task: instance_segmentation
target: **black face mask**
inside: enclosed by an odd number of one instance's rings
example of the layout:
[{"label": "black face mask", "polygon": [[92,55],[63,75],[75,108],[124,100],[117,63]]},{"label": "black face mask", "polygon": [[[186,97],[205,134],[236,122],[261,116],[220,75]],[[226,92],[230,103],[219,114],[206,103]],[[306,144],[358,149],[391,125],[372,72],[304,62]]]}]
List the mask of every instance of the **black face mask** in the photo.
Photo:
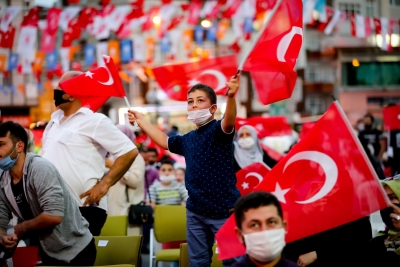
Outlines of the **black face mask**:
[{"label": "black face mask", "polygon": [[372,125],[368,124],[365,124],[364,126],[365,130],[371,130],[372,129]]},{"label": "black face mask", "polygon": [[55,101],[55,106],[57,107],[62,104],[70,102],[71,101],[63,99],[63,95],[66,94],[64,91],[60,90],[54,90],[54,97],[53,97]]},{"label": "black face mask", "polygon": [[[388,228],[392,228],[394,227],[393,225],[392,218],[390,216],[391,213],[395,213],[394,212],[393,208],[389,207],[380,211],[380,212],[382,219],[386,226],[390,227]],[[395,205],[400,208],[400,204],[393,204]]]}]

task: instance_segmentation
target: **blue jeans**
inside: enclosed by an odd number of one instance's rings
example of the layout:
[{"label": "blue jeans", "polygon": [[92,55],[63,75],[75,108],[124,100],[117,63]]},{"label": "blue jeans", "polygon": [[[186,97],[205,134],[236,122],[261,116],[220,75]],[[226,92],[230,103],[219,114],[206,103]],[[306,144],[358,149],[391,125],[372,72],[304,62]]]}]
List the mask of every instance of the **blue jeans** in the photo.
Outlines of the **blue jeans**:
[{"label": "blue jeans", "polygon": [[[190,267],[210,267],[212,260],[213,253],[212,249],[215,242],[215,235],[220,228],[225,222],[229,218],[223,219],[213,219],[199,215],[188,210],[186,210],[187,220],[187,240],[188,250],[190,262]],[[239,260],[239,258],[235,259],[223,260],[223,266],[227,267],[231,265]]]}]

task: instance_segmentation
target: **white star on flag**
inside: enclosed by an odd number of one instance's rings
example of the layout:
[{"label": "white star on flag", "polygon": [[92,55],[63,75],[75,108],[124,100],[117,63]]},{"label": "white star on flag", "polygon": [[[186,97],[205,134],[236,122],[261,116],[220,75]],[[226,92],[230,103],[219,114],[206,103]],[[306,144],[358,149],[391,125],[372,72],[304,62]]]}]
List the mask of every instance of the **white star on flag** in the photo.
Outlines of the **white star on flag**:
[{"label": "white star on flag", "polygon": [[188,87],[191,87],[195,85],[200,83],[201,82],[195,79],[191,79],[193,80],[189,80],[188,83]]},{"label": "white star on flag", "polygon": [[241,185],[243,189],[248,189],[249,188],[249,184],[245,182],[244,181],[242,185]]},{"label": "white star on flag", "polygon": [[85,73],[85,77],[89,77],[93,79],[93,77],[91,77],[95,74],[89,71],[86,72]]},{"label": "white star on flag", "polygon": [[280,183],[276,183],[276,187],[274,192],[272,192],[273,196],[274,194],[276,198],[277,196],[278,201],[283,202],[281,203],[286,203],[285,197],[284,196],[290,189],[291,188],[282,190],[279,184]]}]

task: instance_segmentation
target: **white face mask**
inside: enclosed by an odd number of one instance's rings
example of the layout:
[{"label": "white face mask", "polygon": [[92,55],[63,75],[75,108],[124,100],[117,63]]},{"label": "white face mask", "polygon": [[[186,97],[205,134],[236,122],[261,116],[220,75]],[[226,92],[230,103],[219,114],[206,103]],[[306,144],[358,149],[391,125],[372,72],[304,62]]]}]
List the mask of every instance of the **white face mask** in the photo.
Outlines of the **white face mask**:
[{"label": "white face mask", "polygon": [[244,138],[240,138],[238,141],[239,146],[244,149],[249,149],[253,147],[255,143],[254,139],[251,137],[248,137]]},{"label": "white face mask", "polygon": [[249,234],[243,234],[245,242],[247,254],[251,257],[258,261],[262,263],[268,263],[272,261],[278,257],[282,252],[285,245],[285,231],[284,227],[279,229],[262,231]]},{"label": "white face mask", "polygon": [[175,176],[176,175],[172,174],[167,176],[163,175],[159,175],[161,176],[159,177],[161,182],[168,183],[170,183],[175,180]]},{"label": "white face mask", "polygon": [[188,115],[187,119],[196,125],[199,126],[203,125],[212,115],[210,111],[211,106],[210,108],[206,109],[196,110],[192,111],[188,111]]}]

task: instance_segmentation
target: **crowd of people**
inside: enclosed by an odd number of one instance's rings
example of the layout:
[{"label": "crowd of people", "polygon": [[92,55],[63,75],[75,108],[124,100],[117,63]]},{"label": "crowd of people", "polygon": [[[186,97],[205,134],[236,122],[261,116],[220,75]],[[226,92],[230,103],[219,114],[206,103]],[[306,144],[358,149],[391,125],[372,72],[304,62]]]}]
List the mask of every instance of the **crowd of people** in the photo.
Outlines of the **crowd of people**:
[{"label": "crowd of people", "polygon": [[[28,151],[29,141],[28,132],[18,124],[11,121],[0,123],[0,248],[3,261],[11,256],[20,241],[39,248],[41,264],[48,266],[93,266],[97,253],[93,236],[99,236],[108,216],[127,215],[131,205],[144,203],[154,209],[158,205],[181,205],[186,207],[187,228],[186,240],[162,245],[169,248],[178,248],[180,242],[187,242],[191,267],[210,266],[216,233],[233,213],[236,219],[238,239],[245,245],[247,254],[240,257],[223,261],[224,266],[242,267],[249,266],[395,266],[400,263],[400,179],[385,179],[399,173],[400,131],[392,131],[385,134],[374,127],[374,117],[368,114],[356,124],[355,129],[364,148],[377,173],[382,180],[382,185],[392,205],[380,213],[387,228],[373,238],[369,217],[287,244],[285,242],[285,223],[281,205],[275,196],[267,192],[255,192],[241,197],[236,184],[236,172],[256,162],[263,162],[271,168],[278,164],[262,148],[255,129],[247,125],[235,131],[236,109],[235,95],[240,85],[239,75],[228,82],[227,105],[223,120],[215,120],[214,115],[217,109],[217,100],[214,90],[206,85],[200,84],[193,86],[188,93],[188,119],[196,125],[196,130],[182,135],[175,126],[167,135],[147,121],[141,113],[129,109],[129,122],[138,124],[142,132],[160,148],[169,151],[161,157],[157,148],[144,145],[137,149],[136,136],[129,125],[114,125],[109,118],[82,106],[80,101],[57,87],[54,91],[54,98],[57,109],[52,115],[43,135],[42,148],[39,155]],[[127,230],[129,235],[144,235],[142,253],[149,253],[151,224],[138,225],[130,224]],[[82,73],[74,71],[65,73],[61,81],[70,79]],[[170,153],[184,156],[185,164],[176,162]]]}]

